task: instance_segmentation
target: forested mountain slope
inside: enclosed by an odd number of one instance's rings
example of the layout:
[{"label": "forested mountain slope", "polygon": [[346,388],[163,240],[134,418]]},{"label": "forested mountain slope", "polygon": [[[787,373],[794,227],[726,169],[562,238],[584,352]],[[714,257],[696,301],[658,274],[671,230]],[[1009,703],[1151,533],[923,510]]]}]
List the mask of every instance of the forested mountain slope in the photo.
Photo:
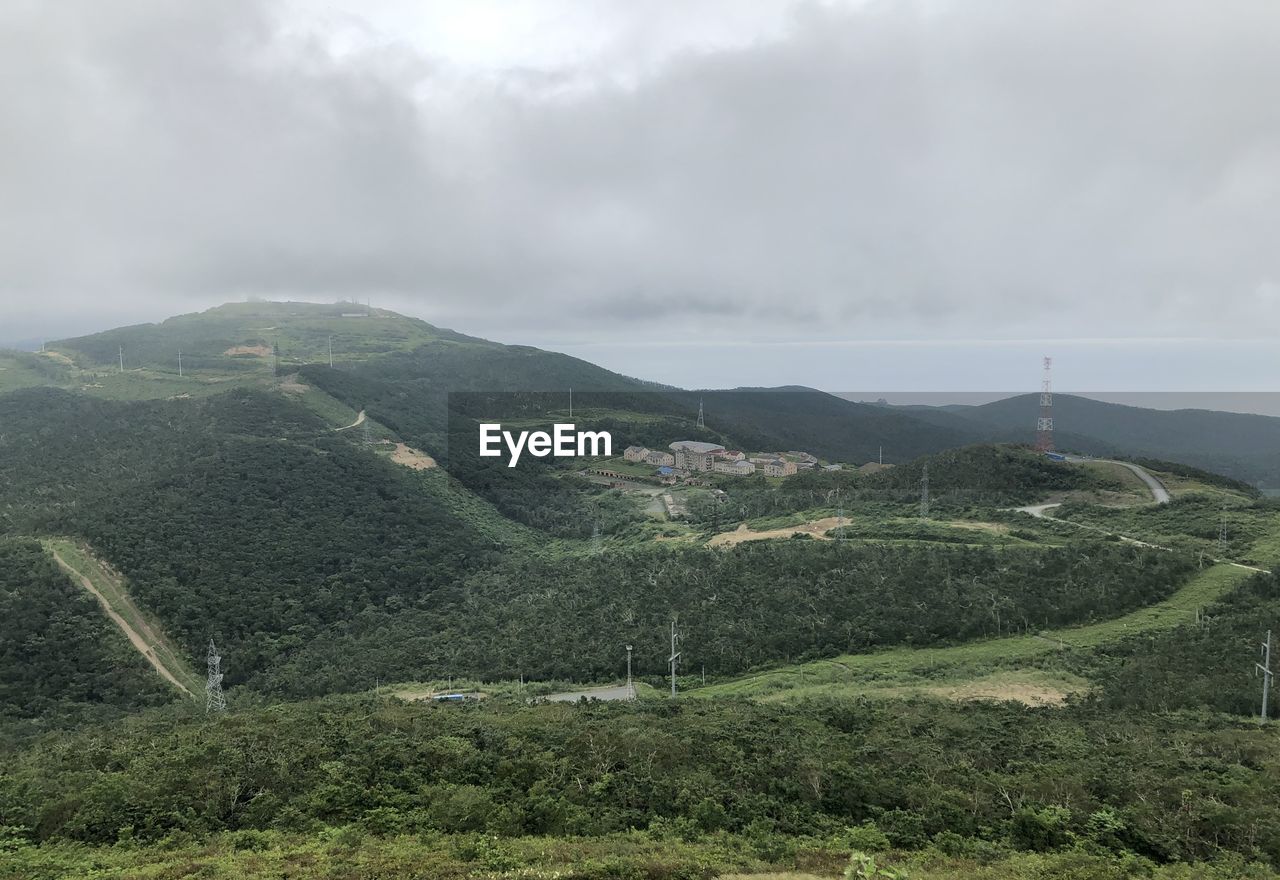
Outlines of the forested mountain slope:
[{"label": "forested mountain slope", "polygon": [[[1071,394],[1055,394],[1053,400],[1055,427],[1064,432],[1059,438],[1059,446],[1093,454],[1108,455],[1118,451],[1128,455],[1169,459],[1201,467],[1252,482],[1280,486],[1280,418],[1266,416],[1193,409],[1161,410],[1097,401]],[[1029,443],[1033,438],[1039,404],[1039,395],[1021,395],[974,407],[954,408],[950,411],[956,416],[992,430],[1001,439]]]},{"label": "forested mountain slope", "polygon": [[0,738],[121,715],[125,711],[169,701],[175,695],[107,620],[92,597],[71,582],[36,541],[0,537]]},{"label": "forested mountain slope", "polygon": [[352,618],[370,607],[427,602],[469,570],[491,563],[500,546],[433,494],[448,488],[386,461],[335,434],[310,412],[278,395],[242,391],[199,400],[122,404],[45,389],[0,396],[0,483],[6,486],[0,522],[8,533],[70,534],[85,539],[127,577],[137,600],[160,618],[191,655],[197,657],[210,635],[238,658],[228,673],[229,684],[267,666],[336,620]]}]

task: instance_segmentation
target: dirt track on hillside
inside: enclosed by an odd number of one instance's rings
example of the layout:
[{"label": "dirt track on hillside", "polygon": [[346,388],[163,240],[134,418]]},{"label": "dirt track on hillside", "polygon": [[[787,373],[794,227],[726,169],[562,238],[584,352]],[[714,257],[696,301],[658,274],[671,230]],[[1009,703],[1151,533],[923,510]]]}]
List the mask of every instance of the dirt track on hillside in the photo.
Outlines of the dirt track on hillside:
[{"label": "dirt track on hillside", "polygon": [[[708,546],[730,546],[749,541],[784,538],[789,538],[796,533],[807,534],[817,539],[828,540],[825,533],[841,524],[837,517],[829,517],[784,528],[757,531],[749,529],[744,522],[737,530],[718,534],[710,538],[707,543]],[[842,523],[848,524],[850,520],[846,517]]]},{"label": "dirt track on hillside", "polygon": [[107,615],[126,636],[134,648],[147,659],[160,675],[188,695],[194,696],[163,663],[156,654],[151,645],[160,643],[160,638],[144,622],[141,633],[133,627],[111,607],[105,596],[98,590],[89,578],[71,565],[58,554],[56,550],[51,550],[53,557],[59,566],[79,582],[81,586],[95,597]]}]

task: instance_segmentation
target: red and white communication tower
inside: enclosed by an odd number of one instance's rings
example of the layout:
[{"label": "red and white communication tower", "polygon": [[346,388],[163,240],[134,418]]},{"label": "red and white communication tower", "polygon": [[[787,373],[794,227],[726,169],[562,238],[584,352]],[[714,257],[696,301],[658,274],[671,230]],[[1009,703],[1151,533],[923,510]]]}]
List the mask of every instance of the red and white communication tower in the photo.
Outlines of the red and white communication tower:
[{"label": "red and white communication tower", "polygon": [[1043,357],[1043,368],[1042,389],[1040,399],[1040,413],[1037,423],[1036,450],[1042,452],[1050,452],[1054,451],[1051,379],[1051,357]]}]

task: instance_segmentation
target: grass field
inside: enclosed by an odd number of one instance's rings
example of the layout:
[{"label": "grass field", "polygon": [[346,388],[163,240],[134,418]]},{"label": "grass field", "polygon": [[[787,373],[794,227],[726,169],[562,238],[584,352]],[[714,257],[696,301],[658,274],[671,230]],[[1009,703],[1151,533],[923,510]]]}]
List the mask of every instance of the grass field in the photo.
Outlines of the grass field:
[{"label": "grass field", "polygon": [[774,700],[823,695],[911,696],[920,695],[984,698],[982,691],[1003,688],[1015,699],[1014,691],[1023,692],[1033,700],[1037,688],[1049,702],[1056,702],[1061,695],[1080,692],[1088,683],[1042,662],[1060,652],[1087,649],[1140,633],[1169,628],[1193,620],[1196,612],[1237,586],[1251,571],[1228,565],[1207,567],[1169,599],[1108,621],[1032,634],[993,639],[949,647],[925,648],[901,647],[784,667],[689,691],[691,697],[749,697]]}]

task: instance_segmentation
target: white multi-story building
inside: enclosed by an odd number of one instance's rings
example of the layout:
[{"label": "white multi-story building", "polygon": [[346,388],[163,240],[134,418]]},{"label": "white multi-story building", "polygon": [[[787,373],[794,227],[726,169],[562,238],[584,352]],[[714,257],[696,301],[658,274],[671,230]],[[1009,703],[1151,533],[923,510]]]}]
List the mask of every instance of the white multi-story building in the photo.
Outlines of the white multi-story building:
[{"label": "white multi-story building", "polygon": [[717,444],[695,441],[682,440],[672,443],[669,447],[672,451],[675,469],[690,472],[711,472],[717,455],[722,455],[725,451],[724,447]]}]

